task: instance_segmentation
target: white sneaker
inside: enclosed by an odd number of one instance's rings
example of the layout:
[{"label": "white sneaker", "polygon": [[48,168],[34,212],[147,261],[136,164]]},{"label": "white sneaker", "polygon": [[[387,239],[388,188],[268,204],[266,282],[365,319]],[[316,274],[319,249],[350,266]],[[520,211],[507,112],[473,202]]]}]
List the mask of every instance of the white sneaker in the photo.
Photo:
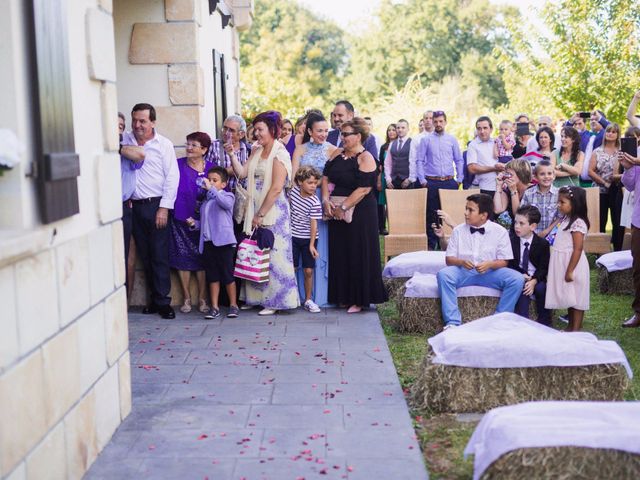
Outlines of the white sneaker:
[{"label": "white sneaker", "polygon": [[461,325],[453,324],[448,324],[444,326],[443,331],[446,330],[456,328],[457,328]]},{"label": "white sneaker", "polygon": [[303,305],[304,309],[312,313],[317,313],[321,312],[321,311],[320,307],[311,300],[307,300]]},{"label": "white sneaker", "polygon": [[263,316],[268,316],[273,315],[277,313],[277,310],[268,308],[263,308],[262,310],[258,312],[258,315]]}]

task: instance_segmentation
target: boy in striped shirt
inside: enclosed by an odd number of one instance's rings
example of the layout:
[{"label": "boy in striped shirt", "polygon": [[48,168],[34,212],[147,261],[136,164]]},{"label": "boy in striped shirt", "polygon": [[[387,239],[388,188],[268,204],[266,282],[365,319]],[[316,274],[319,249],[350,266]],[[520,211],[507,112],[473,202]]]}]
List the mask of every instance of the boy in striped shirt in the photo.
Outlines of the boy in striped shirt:
[{"label": "boy in striped shirt", "polygon": [[317,186],[322,177],[322,172],[311,166],[302,166],[297,171],[295,177],[296,186],[290,191],[292,247],[294,268],[297,269],[301,260],[304,276],[305,301],[303,306],[308,312],[317,313],[321,311],[317,304],[310,298],[313,290],[313,277],[315,266],[315,260],[319,255],[317,249],[318,230],[316,222],[322,218],[322,206],[316,194]]}]

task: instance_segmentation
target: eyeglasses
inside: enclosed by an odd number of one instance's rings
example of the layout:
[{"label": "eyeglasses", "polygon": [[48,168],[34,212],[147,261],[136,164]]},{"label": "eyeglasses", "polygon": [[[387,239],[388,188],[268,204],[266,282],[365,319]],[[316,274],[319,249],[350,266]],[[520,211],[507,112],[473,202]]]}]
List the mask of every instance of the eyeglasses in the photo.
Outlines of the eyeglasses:
[{"label": "eyeglasses", "polygon": [[344,138],[349,136],[359,134],[356,132],[341,132],[340,135]]}]

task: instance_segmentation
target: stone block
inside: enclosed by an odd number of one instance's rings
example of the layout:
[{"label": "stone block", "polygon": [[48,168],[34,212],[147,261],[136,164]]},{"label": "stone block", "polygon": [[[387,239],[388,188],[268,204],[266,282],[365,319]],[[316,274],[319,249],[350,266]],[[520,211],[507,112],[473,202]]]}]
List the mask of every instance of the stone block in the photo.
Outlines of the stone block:
[{"label": "stone block", "polygon": [[184,65],[171,65],[168,67],[169,97],[173,105],[204,105],[204,78],[202,68],[198,65],[182,64]]},{"label": "stone block", "polygon": [[97,444],[100,451],[106,446],[114,432],[121,422],[120,413],[118,367],[114,364],[98,382],[95,387],[95,407]]},{"label": "stone block", "polygon": [[122,221],[117,220],[111,224],[112,228],[113,257],[114,271],[114,287],[118,288],[126,283],[126,269],[124,259],[124,237]]},{"label": "stone block", "polygon": [[113,365],[128,348],[128,321],[127,308],[126,289],[121,287],[105,301],[105,331],[107,359],[109,366]]},{"label": "stone block", "polygon": [[93,8],[87,10],[85,20],[89,75],[95,80],[116,82],[115,44],[113,19],[111,15],[98,9]]},{"label": "stone block", "polygon": [[111,0],[98,0],[98,6],[102,8],[104,10],[109,13],[113,13],[113,1]]},{"label": "stone block", "polygon": [[167,21],[191,21],[196,19],[195,13],[196,7],[196,0],[165,0],[165,16]]},{"label": "stone block", "polygon": [[45,391],[42,351],[38,350],[0,377],[0,397],[2,404],[0,411],[0,446],[0,476],[14,469],[32,447],[43,437],[47,430],[45,411],[46,396]]},{"label": "stone block", "polygon": [[27,480],[60,479],[68,478],[66,472],[66,457],[64,427],[62,421],[50,432],[27,458],[26,463]]},{"label": "stone block", "polygon": [[65,431],[67,468],[68,478],[81,478],[94,461],[99,453],[96,430],[95,399],[95,391],[91,390],[67,415],[64,420]]},{"label": "stone block", "polygon": [[131,378],[130,355],[127,351],[120,359],[118,362],[119,388],[120,398],[120,410],[121,420],[124,420],[128,416],[131,411],[132,400],[131,385]]},{"label": "stone block", "polygon": [[45,388],[47,399],[45,413],[49,428],[61,419],[80,396],[80,374],[77,324],[73,324],[48,342],[42,348]]},{"label": "stone block", "polygon": [[115,83],[106,82],[101,84],[101,101],[102,121],[103,141],[105,150],[112,151],[117,151],[119,147],[118,121],[117,92]]},{"label": "stone block", "polygon": [[[112,230],[109,224],[89,232],[89,256],[90,278],[90,292],[91,304],[94,305],[98,303],[114,291],[114,268],[112,254],[113,249],[112,244]],[[115,201],[119,202],[119,195]]]},{"label": "stone block", "polygon": [[96,181],[96,188],[98,199],[98,211],[100,222],[104,224],[112,222],[122,217],[122,189],[120,163],[120,157],[115,153],[107,153],[97,156]]},{"label": "stone block", "polygon": [[56,248],[57,280],[59,288],[60,316],[60,324],[62,328],[90,308],[89,281],[89,246],[87,237],[83,236],[64,243]]},{"label": "stone block", "polygon": [[20,354],[24,354],[31,350],[57,331],[59,326],[58,315],[58,289],[56,283],[56,271],[53,250],[48,250],[16,263],[15,272],[16,285],[21,286],[17,290],[18,327]]},{"label": "stone block", "polygon": [[0,369],[5,367],[17,359],[19,355],[18,326],[14,268],[13,265],[0,269],[0,304],[3,312],[0,316]]},{"label": "stone block", "polygon": [[186,135],[192,132],[200,130],[200,107],[196,106],[162,106],[156,108],[157,116],[157,120],[156,124],[158,132],[170,139],[176,145],[184,145],[186,142]]},{"label": "stone block", "polygon": [[133,29],[129,53],[129,63],[134,64],[163,64],[186,63],[195,63],[199,61],[197,27],[196,23],[135,23]]},{"label": "stone block", "polygon": [[80,374],[80,390],[81,394],[87,391],[95,382],[107,369],[106,354],[105,323],[105,305],[101,303],[96,306],[77,321]]}]

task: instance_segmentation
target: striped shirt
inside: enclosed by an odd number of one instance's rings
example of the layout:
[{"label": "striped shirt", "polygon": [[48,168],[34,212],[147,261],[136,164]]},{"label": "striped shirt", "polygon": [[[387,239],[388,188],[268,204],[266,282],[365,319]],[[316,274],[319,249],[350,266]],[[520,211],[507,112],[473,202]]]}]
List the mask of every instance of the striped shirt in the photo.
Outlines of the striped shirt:
[{"label": "striped shirt", "polygon": [[[300,186],[295,186],[290,192],[291,216],[291,232],[292,236],[298,238],[309,239],[311,234],[310,219],[322,220],[322,211],[321,204],[317,196],[314,194],[308,197],[301,197]],[[318,238],[318,233],[316,230],[316,238]]]}]

